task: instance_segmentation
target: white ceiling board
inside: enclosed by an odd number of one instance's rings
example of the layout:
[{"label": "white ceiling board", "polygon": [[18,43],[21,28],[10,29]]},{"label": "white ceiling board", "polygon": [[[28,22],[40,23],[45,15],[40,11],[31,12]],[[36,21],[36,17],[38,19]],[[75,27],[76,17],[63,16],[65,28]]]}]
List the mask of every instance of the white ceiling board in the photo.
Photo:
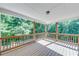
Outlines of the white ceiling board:
[{"label": "white ceiling board", "polygon": [[[0,4],[0,7],[13,11],[19,13],[23,15],[28,16],[35,19],[35,21],[46,23],[50,23],[58,21],[62,21],[66,19],[71,18],[77,17],[78,19],[79,13],[79,4],[68,4],[62,3],[64,4],[58,3],[41,3],[43,4],[39,3],[33,3],[35,4],[31,3],[6,3],[4,4]],[[48,16],[45,12],[48,10],[50,10],[50,14]]]}]

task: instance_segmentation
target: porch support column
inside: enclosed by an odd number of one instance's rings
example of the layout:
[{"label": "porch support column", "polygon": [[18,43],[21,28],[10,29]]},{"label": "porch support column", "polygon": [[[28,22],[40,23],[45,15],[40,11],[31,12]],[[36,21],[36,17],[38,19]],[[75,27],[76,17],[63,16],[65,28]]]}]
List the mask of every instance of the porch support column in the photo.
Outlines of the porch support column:
[{"label": "porch support column", "polygon": [[47,38],[47,25],[45,25],[45,38]]},{"label": "porch support column", "polygon": [[35,27],[35,22],[32,23],[34,23],[33,34],[33,40],[37,40],[36,39],[35,30],[36,32]]},{"label": "porch support column", "polygon": [[56,40],[58,40],[58,22],[56,22]]}]

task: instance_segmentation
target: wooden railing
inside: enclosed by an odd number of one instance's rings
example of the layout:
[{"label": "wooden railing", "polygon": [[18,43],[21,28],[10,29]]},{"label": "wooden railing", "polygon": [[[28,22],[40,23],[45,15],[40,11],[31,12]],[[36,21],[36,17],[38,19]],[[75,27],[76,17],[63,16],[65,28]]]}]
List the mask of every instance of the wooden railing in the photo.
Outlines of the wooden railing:
[{"label": "wooden railing", "polygon": [[[54,42],[58,42],[65,43],[64,47],[65,46],[69,45],[68,44],[72,46],[72,47],[69,47],[73,49],[76,49],[74,48],[73,47],[74,46],[75,46],[79,47],[79,34],[70,34],[56,33],[51,33],[45,32],[43,33],[38,33],[25,35],[17,36],[9,36],[11,37],[0,38],[0,55],[4,52],[11,49],[21,46],[30,42],[34,42],[35,41],[39,38],[43,38],[45,37],[48,38],[46,37],[53,38],[51,39],[56,41]],[[77,49],[79,49],[78,47],[76,50],[78,50],[78,54],[79,56],[79,50]],[[46,33],[47,35],[48,36],[45,35]],[[58,39],[57,40],[57,38],[58,38]]]},{"label": "wooden railing", "polygon": [[35,35],[33,34],[24,35],[18,36],[9,36],[4,38],[0,38],[0,55],[4,52],[8,50],[13,49],[28,43],[33,42],[37,39],[35,38],[39,38],[36,36],[40,35],[44,34],[43,35],[46,33],[35,33]]},{"label": "wooden railing", "polygon": [[[79,38],[79,34],[65,34],[61,33],[55,34],[57,33],[48,33],[48,37],[54,38],[57,42],[57,40],[60,41],[61,41],[72,44],[79,44],[79,40],[78,42]],[[58,39],[55,38],[58,37]],[[56,35],[57,35],[57,36],[56,37]]]},{"label": "wooden railing", "polygon": [[[79,55],[79,34],[69,34],[57,33],[59,34],[53,33],[48,33],[48,37],[51,37],[53,41],[54,39],[56,43],[57,42],[61,42],[58,44],[63,43],[62,45],[65,47],[66,47],[76,50],[78,53],[78,57]],[[57,37],[58,39],[55,38]],[[57,35],[58,36],[56,36],[56,35]]]}]

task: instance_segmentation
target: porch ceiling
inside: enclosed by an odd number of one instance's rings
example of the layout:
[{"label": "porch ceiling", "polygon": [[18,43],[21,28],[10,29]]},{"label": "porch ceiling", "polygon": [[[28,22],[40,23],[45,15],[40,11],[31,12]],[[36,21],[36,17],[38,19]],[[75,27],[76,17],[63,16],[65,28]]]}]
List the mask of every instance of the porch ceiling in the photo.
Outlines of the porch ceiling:
[{"label": "porch ceiling", "polygon": [[[23,14],[19,16],[25,17],[28,16],[32,18],[33,18],[33,20],[47,24],[50,23],[58,21],[63,21],[64,19],[73,18],[77,17],[78,19],[79,13],[79,4],[75,3],[77,4],[73,4],[63,3],[64,4],[58,3],[39,3],[35,4],[31,3],[2,3],[1,2],[0,7],[11,11],[16,12],[16,15],[21,14]],[[47,16],[46,11],[47,11],[49,10],[50,12]]]}]

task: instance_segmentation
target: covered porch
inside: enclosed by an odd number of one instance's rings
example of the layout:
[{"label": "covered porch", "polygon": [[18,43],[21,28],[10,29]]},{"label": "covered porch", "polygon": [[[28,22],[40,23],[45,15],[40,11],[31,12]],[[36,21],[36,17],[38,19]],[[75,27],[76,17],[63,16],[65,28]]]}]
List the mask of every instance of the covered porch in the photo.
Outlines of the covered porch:
[{"label": "covered porch", "polygon": [[[31,4],[15,4],[14,3],[14,7],[10,7],[13,6],[11,3],[11,6],[6,4],[1,4],[0,13],[1,11],[0,16],[0,55],[3,56],[79,56],[79,33],[78,26],[79,28],[79,24],[78,20],[79,21],[78,17],[73,17],[73,16],[77,13],[78,13],[77,11],[79,11],[79,7],[78,10],[76,7],[76,12],[75,14],[74,10],[75,10],[75,6],[74,8],[72,3],[71,5],[69,4],[44,4],[46,5],[42,4],[36,4],[38,5],[34,4],[35,5]],[[66,21],[67,24],[62,23],[63,21],[61,20],[68,18],[68,19],[71,18],[72,20],[72,17],[77,21],[71,21],[71,23],[67,23]],[[53,11],[51,10],[53,10],[53,7],[55,11],[56,9],[56,12],[55,17]],[[61,11],[63,10],[70,14],[65,14]],[[60,24],[61,28],[59,30],[59,21],[61,21]],[[53,14],[54,18],[50,20],[50,18]],[[45,13],[42,14],[42,12],[44,12],[45,10]],[[73,13],[74,15],[70,15],[72,14],[73,11],[74,13]],[[32,15],[32,17],[30,16],[27,15]],[[65,10],[67,9],[68,11],[68,12]],[[11,15],[9,15],[7,16],[7,14],[9,14]],[[24,8],[21,8],[22,6]],[[36,16],[38,18],[35,18]],[[51,23],[54,22],[54,24]],[[75,5],[77,8],[76,4]],[[16,12],[13,11],[18,11]],[[20,13],[19,13],[18,12],[22,12]],[[20,5],[21,7],[19,7]],[[63,7],[67,7],[65,8]],[[33,11],[32,9],[33,7]],[[52,9],[50,9],[51,7]],[[4,13],[8,13],[6,14]],[[23,13],[22,15],[21,13]],[[79,14],[77,14],[78,16]],[[33,16],[34,18],[32,18]],[[64,24],[64,26],[62,25]],[[9,32],[9,36],[8,34]],[[69,16],[71,17],[68,17]]]}]

